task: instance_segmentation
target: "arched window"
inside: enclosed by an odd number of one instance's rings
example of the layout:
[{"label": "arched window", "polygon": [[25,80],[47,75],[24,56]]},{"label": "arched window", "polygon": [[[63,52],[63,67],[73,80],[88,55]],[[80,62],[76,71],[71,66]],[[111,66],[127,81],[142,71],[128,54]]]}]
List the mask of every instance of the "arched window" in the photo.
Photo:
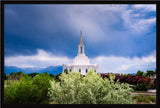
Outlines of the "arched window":
[{"label": "arched window", "polygon": [[79,72],[81,72],[81,69],[79,69]]},{"label": "arched window", "polygon": [[81,47],[81,54],[82,52],[82,45]]},{"label": "arched window", "polygon": [[93,71],[96,72],[96,69]]},{"label": "arched window", "polygon": [[71,68],[70,71],[71,73]]},{"label": "arched window", "polygon": [[86,74],[88,71],[88,69],[86,69]]}]

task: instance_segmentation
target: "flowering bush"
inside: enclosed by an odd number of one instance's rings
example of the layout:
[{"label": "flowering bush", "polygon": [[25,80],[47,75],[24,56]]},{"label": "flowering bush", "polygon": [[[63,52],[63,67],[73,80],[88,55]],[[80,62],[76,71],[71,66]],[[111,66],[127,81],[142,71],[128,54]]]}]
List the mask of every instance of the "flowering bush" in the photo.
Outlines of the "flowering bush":
[{"label": "flowering bush", "polygon": [[118,80],[115,83],[115,77],[114,75],[110,75],[109,79],[103,79],[100,75],[96,73],[92,70],[90,70],[84,78],[79,72],[69,72],[68,74],[64,73],[62,73],[60,77],[61,81],[60,82],[50,81],[51,85],[51,86],[49,89],[48,96],[50,97],[50,101],[57,104],[132,104],[136,103],[136,100],[133,100],[134,95],[130,93],[134,90],[126,83],[122,83],[120,84]]},{"label": "flowering bush", "polygon": [[[152,80],[150,78],[146,78],[143,76],[130,75],[126,76],[121,76],[117,75],[116,77],[115,75],[115,81],[119,80],[119,82],[123,83],[127,83],[135,85],[138,85],[142,83],[147,82],[149,85],[149,82]],[[101,74],[101,76],[104,80],[104,78],[109,78],[109,74]]]}]

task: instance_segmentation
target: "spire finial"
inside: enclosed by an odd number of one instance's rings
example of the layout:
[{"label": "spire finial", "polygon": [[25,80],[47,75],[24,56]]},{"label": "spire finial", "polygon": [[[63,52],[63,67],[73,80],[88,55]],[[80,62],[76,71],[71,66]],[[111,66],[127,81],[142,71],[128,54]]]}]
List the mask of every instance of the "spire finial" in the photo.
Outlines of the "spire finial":
[{"label": "spire finial", "polygon": [[80,41],[82,41],[82,29],[80,32]]}]

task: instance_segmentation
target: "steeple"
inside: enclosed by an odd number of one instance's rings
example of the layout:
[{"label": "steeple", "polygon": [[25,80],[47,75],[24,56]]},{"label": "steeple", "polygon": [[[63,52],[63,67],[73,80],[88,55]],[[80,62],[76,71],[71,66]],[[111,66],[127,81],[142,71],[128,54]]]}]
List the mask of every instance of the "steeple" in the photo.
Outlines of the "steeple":
[{"label": "steeple", "polygon": [[84,46],[82,38],[82,29],[80,32],[80,41],[78,47],[78,54],[84,54]]},{"label": "steeple", "polygon": [[80,32],[80,40],[79,44],[83,44],[82,35],[82,29]]}]

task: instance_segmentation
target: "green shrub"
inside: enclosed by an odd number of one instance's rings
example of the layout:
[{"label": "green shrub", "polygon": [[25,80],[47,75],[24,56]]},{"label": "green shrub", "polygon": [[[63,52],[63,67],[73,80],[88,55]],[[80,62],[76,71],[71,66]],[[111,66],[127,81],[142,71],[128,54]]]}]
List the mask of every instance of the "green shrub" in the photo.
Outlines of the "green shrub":
[{"label": "green shrub", "polygon": [[6,75],[4,72],[4,80],[8,80],[9,79],[9,75]]},{"label": "green shrub", "polygon": [[145,76],[145,72],[138,70],[136,74],[138,76]]},{"label": "green shrub", "polygon": [[148,98],[144,98],[144,101],[148,103],[150,103],[150,99]]},{"label": "green shrub", "polygon": [[50,101],[57,104],[131,104],[136,103],[136,100],[133,99],[134,95],[133,94],[129,94],[133,91],[132,87],[131,89],[128,84],[123,84],[125,83],[120,84],[117,80],[117,82],[114,82],[114,80],[115,76],[110,75],[110,80],[101,78],[100,75],[90,70],[84,78],[79,72],[69,72],[68,74],[64,73],[61,74],[60,79],[62,81],[58,82],[54,81],[56,80],[50,81],[51,85],[51,88],[49,88],[48,96],[50,97]]},{"label": "green shrub", "polygon": [[134,99],[138,99],[138,102],[144,102],[149,103],[156,102],[156,96],[142,95],[144,94],[136,96],[135,95]]},{"label": "green shrub", "polygon": [[156,102],[156,96],[150,96],[150,101],[155,102]]},{"label": "green shrub", "polygon": [[144,98],[143,97],[139,97],[138,100],[140,102],[144,102]]},{"label": "green shrub", "polygon": [[30,73],[27,75],[32,77],[32,78],[40,73],[35,73],[37,72],[33,73]]},{"label": "green shrub", "polygon": [[14,72],[10,73],[9,78],[7,79],[12,80],[19,80],[22,76],[26,75],[22,72],[21,71],[17,72],[16,73]]},{"label": "green shrub", "polygon": [[64,73],[68,74],[68,70],[66,69],[65,68]]},{"label": "green shrub", "polygon": [[59,78],[61,75],[61,73],[60,73],[58,74],[54,77],[54,80],[57,82],[59,82]]},{"label": "green shrub", "polygon": [[141,83],[137,86],[136,85],[135,90],[140,91],[147,91],[148,82],[145,82]]},{"label": "green shrub", "polygon": [[51,80],[51,77],[45,74],[38,74],[40,75],[36,75],[33,79],[27,75],[25,75],[18,81],[13,84],[8,85],[5,89],[4,87],[4,103],[7,104],[45,104],[49,103],[48,97],[49,98],[47,95],[48,89],[50,86],[49,80]]},{"label": "green shrub", "polygon": [[54,75],[50,73],[49,76],[54,77],[56,77]]}]

